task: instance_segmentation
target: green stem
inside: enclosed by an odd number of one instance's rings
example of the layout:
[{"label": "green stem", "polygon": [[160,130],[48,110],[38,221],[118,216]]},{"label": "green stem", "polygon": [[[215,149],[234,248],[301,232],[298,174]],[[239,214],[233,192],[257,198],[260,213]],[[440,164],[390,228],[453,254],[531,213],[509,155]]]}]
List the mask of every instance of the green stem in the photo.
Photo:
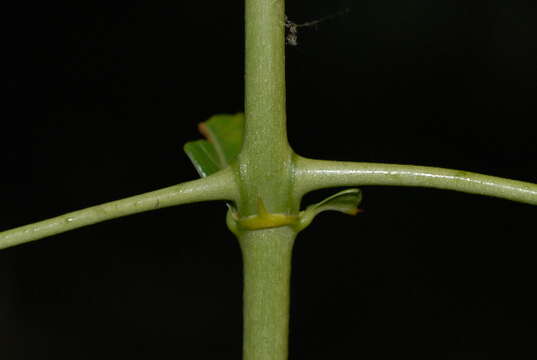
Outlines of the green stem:
[{"label": "green stem", "polygon": [[298,158],[296,164],[296,190],[300,196],[317,189],[341,186],[377,185],[426,187],[458,191],[496,197],[531,204],[537,204],[537,185],[530,183],[464,171],[432,167],[375,163],[327,161]]},{"label": "green stem", "polygon": [[285,51],[284,0],[245,0],[245,130],[242,148],[234,168],[237,174],[240,196],[236,204],[238,221],[244,223],[245,218],[260,220],[254,228],[243,229],[236,232],[240,242],[244,260],[244,360],[287,360],[289,309],[289,288],[292,246],[297,232],[288,226],[264,228],[265,219],[284,218],[298,214],[299,202],[293,195],[294,156],[287,142],[285,100]]},{"label": "green stem", "polygon": [[188,203],[215,200],[237,200],[235,180],[229,169],[227,169],[208,177],[176,185],[162,189],[91,207],[6,231],[0,233],[0,249],[6,248],[43,238],[107,220],[151,210]]},{"label": "green stem", "polygon": [[243,348],[244,352],[243,360],[287,360],[288,345],[289,299],[292,249],[296,233],[288,227],[275,228],[246,232],[239,237],[243,256],[244,268],[244,340]]},{"label": "green stem", "polygon": [[246,118],[244,138],[237,169],[241,186],[241,199],[238,205],[242,217],[256,214],[258,197],[262,200],[268,211],[274,213],[288,213],[299,211],[290,200],[292,181],[292,152],[287,142],[285,103],[285,51],[284,0],[245,0],[245,114]]}]

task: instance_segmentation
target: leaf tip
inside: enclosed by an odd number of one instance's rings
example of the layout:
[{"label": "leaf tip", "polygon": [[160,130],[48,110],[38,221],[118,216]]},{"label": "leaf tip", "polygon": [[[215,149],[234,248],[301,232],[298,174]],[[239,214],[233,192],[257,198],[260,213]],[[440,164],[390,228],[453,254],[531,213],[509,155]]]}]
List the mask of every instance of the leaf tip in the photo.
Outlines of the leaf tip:
[{"label": "leaf tip", "polygon": [[202,122],[198,124],[198,131],[210,142],[212,142],[209,130],[205,122]]}]

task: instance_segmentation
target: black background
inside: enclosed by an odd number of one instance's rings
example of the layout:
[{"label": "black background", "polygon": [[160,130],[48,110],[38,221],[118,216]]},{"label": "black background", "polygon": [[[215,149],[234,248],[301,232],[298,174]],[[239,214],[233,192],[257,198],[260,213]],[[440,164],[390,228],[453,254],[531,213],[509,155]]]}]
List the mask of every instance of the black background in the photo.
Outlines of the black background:
[{"label": "black background", "polygon": [[[129,1],[55,2],[4,4],[3,69],[5,73],[1,128],[1,229],[6,229],[89,206],[179,183],[198,177],[181,149],[185,142],[199,137],[195,125],[213,114],[242,112],[243,86],[243,3],[239,1],[177,2]],[[535,101],[537,50],[537,2],[516,0],[463,1],[451,0],[348,0],[332,1],[288,0],[287,15],[297,23],[317,19],[350,7],[350,13],[299,32],[299,46],[287,48],[287,69],[289,138],[298,154],[315,158],[414,164],[455,168],[536,182]],[[365,187],[364,213],[353,218],[331,213],[323,214],[297,239],[294,256],[290,355],[292,359],[331,358],[387,359],[395,354],[427,359],[484,359],[513,357],[515,351],[528,351],[529,358],[535,357],[536,309],[535,208],[527,205],[440,190]],[[115,220],[0,252],[0,359],[201,358],[239,359],[241,355],[241,260],[238,244],[224,226],[225,207],[220,202],[166,209]],[[309,195],[304,202],[319,200],[330,192]]]}]

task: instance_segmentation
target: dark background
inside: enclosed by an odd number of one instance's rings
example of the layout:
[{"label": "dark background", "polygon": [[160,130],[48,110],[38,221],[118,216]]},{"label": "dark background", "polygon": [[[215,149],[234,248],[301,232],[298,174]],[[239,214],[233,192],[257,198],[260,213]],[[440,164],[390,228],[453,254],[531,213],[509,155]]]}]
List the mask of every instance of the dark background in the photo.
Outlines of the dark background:
[{"label": "dark background", "polygon": [[[148,1],[36,2],[4,5],[2,53],[5,89],[1,117],[1,231],[66,212],[179,183],[198,177],[181,149],[185,142],[199,137],[195,125],[216,113],[235,113],[243,110],[243,5],[241,1],[160,2]],[[288,48],[287,61],[289,134],[292,147],[301,155],[317,158],[427,165],[461,169],[536,182],[535,95],[537,76],[537,2],[516,0],[461,1],[455,0],[344,0],[338,1],[288,0],[287,15],[297,23],[314,20],[350,7],[348,14],[299,32],[298,47]],[[535,207],[501,200],[436,190],[365,187],[364,214],[353,218],[331,213],[323,214],[296,241],[292,284],[291,359],[332,358],[386,359],[395,354],[427,359],[480,359],[517,357],[515,351],[529,351],[527,358],[535,358],[536,319]],[[127,217],[0,252],[0,359],[188,358],[197,359],[239,359],[241,354],[241,260],[238,244],[224,226],[225,207],[219,203],[176,207]],[[332,192],[308,195],[308,203]]]}]

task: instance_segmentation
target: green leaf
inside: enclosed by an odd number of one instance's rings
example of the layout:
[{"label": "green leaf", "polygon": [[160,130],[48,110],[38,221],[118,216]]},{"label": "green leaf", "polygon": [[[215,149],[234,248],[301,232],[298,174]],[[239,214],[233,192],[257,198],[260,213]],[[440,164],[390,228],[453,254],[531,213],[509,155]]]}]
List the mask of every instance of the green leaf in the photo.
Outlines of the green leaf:
[{"label": "green leaf", "polygon": [[199,124],[200,131],[208,140],[214,146],[219,158],[222,168],[227,167],[237,156],[241,149],[243,137],[244,121],[244,115],[241,113],[233,115],[224,114],[212,116],[207,122]]},{"label": "green leaf", "polygon": [[200,177],[205,177],[220,170],[219,161],[214,146],[205,140],[198,140],[189,142],[184,145],[184,150],[195,167]]},{"label": "green leaf", "polygon": [[213,116],[206,122],[199,124],[199,131],[208,139],[189,142],[184,146],[184,150],[187,154],[194,165],[200,176],[204,177],[227,167],[236,158],[240,151],[242,143],[244,124],[244,116],[241,112],[233,115],[229,114],[222,114]]},{"label": "green leaf", "polygon": [[324,211],[337,211],[351,215],[355,215],[360,211],[357,207],[362,200],[362,194],[360,189],[353,188],[355,189],[348,189],[337,193],[316,204],[307,207],[306,210],[300,212],[300,218],[299,231],[310,225],[315,216]]}]

